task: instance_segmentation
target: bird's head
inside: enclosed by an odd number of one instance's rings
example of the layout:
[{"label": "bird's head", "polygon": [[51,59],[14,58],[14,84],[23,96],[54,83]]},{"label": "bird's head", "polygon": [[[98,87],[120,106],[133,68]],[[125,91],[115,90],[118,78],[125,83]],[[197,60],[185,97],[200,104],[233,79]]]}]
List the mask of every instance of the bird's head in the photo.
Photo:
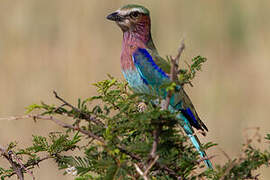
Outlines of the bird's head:
[{"label": "bird's head", "polygon": [[108,15],[107,18],[108,19],[116,22],[117,25],[121,28],[123,32],[129,31],[140,30],[144,30],[140,28],[145,28],[150,29],[150,23],[149,10],[146,8],[140,5],[128,4],[130,5],[126,5],[114,12]]}]

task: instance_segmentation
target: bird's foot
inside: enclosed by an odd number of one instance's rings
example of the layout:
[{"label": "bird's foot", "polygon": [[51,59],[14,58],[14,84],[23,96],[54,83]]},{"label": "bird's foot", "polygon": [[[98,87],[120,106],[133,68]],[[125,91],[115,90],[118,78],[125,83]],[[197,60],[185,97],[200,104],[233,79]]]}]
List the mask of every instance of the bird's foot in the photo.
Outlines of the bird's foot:
[{"label": "bird's foot", "polygon": [[202,130],[199,129],[199,131],[198,129],[196,133],[198,134],[202,134],[200,135],[206,136],[206,132]]},{"label": "bird's foot", "polygon": [[147,106],[144,102],[141,102],[138,104],[138,108],[139,112],[144,112]]}]

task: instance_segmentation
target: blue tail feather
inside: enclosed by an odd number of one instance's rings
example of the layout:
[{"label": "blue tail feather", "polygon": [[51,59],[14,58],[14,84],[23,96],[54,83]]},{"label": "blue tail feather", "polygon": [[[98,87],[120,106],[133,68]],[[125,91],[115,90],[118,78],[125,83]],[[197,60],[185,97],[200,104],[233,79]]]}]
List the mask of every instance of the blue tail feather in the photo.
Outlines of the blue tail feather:
[{"label": "blue tail feather", "polygon": [[177,119],[178,118],[185,122],[184,123],[183,128],[186,134],[187,134],[191,141],[194,146],[199,153],[202,158],[203,158],[205,163],[208,168],[213,169],[212,163],[207,158],[207,156],[205,152],[201,149],[201,145],[199,141],[199,140],[195,134],[194,136],[194,131],[193,131],[191,126],[189,122],[186,118],[182,113],[181,113],[177,115]]},{"label": "blue tail feather", "polygon": [[195,147],[197,151],[198,151],[200,155],[204,160],[204,161],[208,168],[213,169],[212,162],[211,164],[210,160],[207,159],[207,157],[206,153],[202,150],[201,151],[201,147],[197,137],[191,134],[189,135],[188,135],[192,143]]}]

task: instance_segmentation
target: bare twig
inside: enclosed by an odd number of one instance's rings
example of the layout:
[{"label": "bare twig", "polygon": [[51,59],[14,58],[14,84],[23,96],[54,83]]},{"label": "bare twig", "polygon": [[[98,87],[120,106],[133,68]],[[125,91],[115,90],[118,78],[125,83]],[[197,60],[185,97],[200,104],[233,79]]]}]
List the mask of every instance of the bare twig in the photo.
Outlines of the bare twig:
[{"label": "bare twig", "polygon": [[[259,144],[260,143],[262,139],[262,137],[260,133],[260,127],[251,127],[244,129],[245,130],[241,133],[243,133],[243,137],[245,137],[246,143],[244,143],[248,145],[254,141],[255,138]],[[249,137],[249,135],[248,135],[252,129],[253,131],[254,129],[254,133],[251,134],[253,135]]]},{"label": "bare twig", "polygon": [[[185,48],[184,40],[182,40],[180,46],[178,50],[178,52],[175,58],[171,57],[170,56],[171,64],[170,75],[170,79],[173,83],[174,82],[177,80],[177,76],[179,72],[178,69],[179,60],[182,53]],[[171,95],[172,97],[172,93],[170,90],[167,94],[166,101],[165,109],[168,109],[170,101]]]},{"label": "bare twig", "polygon": [[[45,160],[52,158],[51,156],[46,156],[42,158],[32,162],[24,164],[23,166],[25,167],[25,170],[29,171],[29,170],[34,168],[35,166],[39,166],[39,163]],[[15,173],[11,173],[11,175],[17,174]]]},{"label": "bare twig", "polygon": [[27,169],[32,169],[34,165],[35,166],[39,166],[39,163],[45,160],[53,158],[52,156],[48,155],[44,157],[36,160],[36,161],[28,163],[23,166],[28,167],[30,167]]},{"label": "bare twig", "polygon": [[225,151],[220,148],[218,148],[228,160],[230,163],[232,161],[230,157]]},{"label": "bare twig", "polygon": [[104,143],[104,140],[100,137],[91,132],[69,124],[63,122],[51,116],[33,115],[29,114],[29,115],[18,116],[14,116],[5,118],[0,118],[0,120],[13,120],[26,119],[30,118],[35,120],[39,119],[44,120],[50,120],[57,124],[58,125],[64,128],[66,128],[76,130],[82,133],[83,134],[87,135],[92,138],[99,141],[99,142]]},{"label": "bare twig", "polygon": [[178,50],[178,52],[175,58],[172,58],[171,56],[171,66],[170,75],[170,79],[173,81],[177,80],[177,76],[179,64],[179,60],[182,53],[185,48],[184,40],[184,38],[181,42],[180,46]]},{"label": "bare twig", "polygon": [[75,107],[66,101],[58,95],[56,91],[53,91],[54,94],[56,99],[57,99],[64,103],[63,105],[65,105],[71,108],[82,116],[81,118],[87,120],[94,122],[95,124],[104,126],[104,123],[98,119],[89,115],[89,114],[83,112],[79,109]]},{"label": "bare twig", "polygon": [[159,134],[161,130],[162,127],[160,126],[158,127],[153,132],[153,136],[154,140],[152,146],[152,148],[150,154],[150,158],[153,159],[157,156],[156,155],[157,148],[159,141]]},{"label": "bare twig", "polygon": [[0,118],[0,121],[3,120],[7,121],[16,120],[24,119],[33,118],[31,115],[23,115],[21,116],[12,116],[8,117]]},{"label": "bare twig", "polygon": [[211,155],[213,156],[206,157],[202,157],[198,160],[197,161],[198,165],[199,164],[205,160],[209,160],[214,158],[215,157],[217,156],[215,155]]},{"label": "bare twig", "polygon": [[174,170],[171,169],[165,165],[159,164],[161,163],[156,162],[157,167],[161,168],[159,169],[164,169],[169,175],[177,179],[181,179]]},{"label": "bare twig", "polygon": [[104,144],[105,143],[103,139],[103,138],[100,137],[91,132],[80,128],[76,126],[71,125],[63,122],[51,116],[44,116],[36,115],[32,115],[33,118],[36,119],[50,120],[52,121],[58,125],[64,128],[66,128],[76,130],[100,142]]},{"label": "bare twig", "polygon": [[142,159],[140,156],[126,150],[127,149],[119,145],[117,145],[117,148],[123,153],[128,155],[133,159],[139,161],[143,160]]},{"label": "bare twig", "polygon": [[19,164],[21,169],[25,170],[27,173],[31,175],[33,180],[35,180],[35,178],[32,171],[26,168],[18,156],[17,156],[11,151],[9,151],[10,156],[14,158],[12,159],[15,159],[18,164]]},{"label": "bare twig", "polygon": [[143,180],[148,180],[148,179],[147,175],[144,175],[144,173],[135,162],[134,164],[135,168],[138,173],[145,179]]},{"label": "bare twig", "polygon": [[223,180],[228,179],[226,177],[229,173],[232,168],[238,163],[235,162],[231,162],[231,163],[226,169],[223,175],[220,179],[221,180]]},{"label": "bare twig", "polygon": [[146,176],[150,170],[154,165],[157,161],[159,157],[157,154],[154,159],[153,158],[153,162],[152,160],[146,169],[144,173]]},{"label": "bare twig", "polygon": [[148,180],[149,179],[148,176],[147,176],[150,170],[156,162],[158,160],[159,156],[158,155],[156,156],[155,157],[150,163],[144,172],[140,169],[138,165],[135,163],[134,164],[135,167],[137,172],[145,179],[143,180]]},{"label": "bare twig", "polygon": [[179,60],[182,53],[185,48],[184,40],[186,39],[183,38],[180,45],[178,49],[178,53],[176,57],[173,59],[175,59],[178,61],[176,62],[178,66],[179,63]]},{"label": "bare twig", "polygon": [[11,166],[13,170],[16,174],[19,180],[24,180],[23,170],[23,166],[22,168],[18,163],[13,160],[12,156],[12,152],[10,151],[8,152],[4,147],[0,146],[1,155],[7,159]]}]

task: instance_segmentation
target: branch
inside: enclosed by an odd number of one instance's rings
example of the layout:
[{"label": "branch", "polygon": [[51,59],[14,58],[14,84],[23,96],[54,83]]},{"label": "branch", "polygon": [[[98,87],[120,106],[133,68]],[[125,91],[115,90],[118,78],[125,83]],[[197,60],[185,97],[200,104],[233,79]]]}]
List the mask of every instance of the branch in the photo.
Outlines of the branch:
[{"label": "branch", "polygon": [[196,163],[199,164],[204,161],[207,160],[214,159],[212,158],[216,157],[216,155],[213,155],[209,157],[203,157],[205,158],[201,157],[198,161],[197,159]]},{"label": "branch", "polygon": [[179,60],[182,53],[185,48],[184,40],[184,38],[181,42],[180,46],[178,50],[178,52],[175,58],[171,58],[173,57],[169,58],[171,59],[171,66],[172,64],[171,68],[170,73],[170,78],[172,81],[176,81],[177,79],[178,70],[179,64]]},{"label": "branch", "polygon": [[149,165],[146,169],[145,172],[142,171],[136,163],[134,163],[135,169],[136,167],[136,171],[145,179],[143,180],[148,180],[147,174],[148,174],[150,170],[156,162],[158,160],[159,156],[157,155],[155,158]]},{"label": "branch", "polygon": [[[182,53],[185,48],[184,40],[182,40],[180,46],[178,50],[178,52],[175,58],[171,57],[170,58],[171,63],[170,76],[170,80],[173,82],[177,81],[177,76],[179,72],[178,67],[180,57]],[[170,99],[172,95],[172,91],[168,91],[166,99],[165,109],[168,109],[170,101]]]},{"label": "branch", "polygon": [[[10,164],[11,165],[13,170],[16,174],[19,180],[24,180],[23,170],[24,168],[20,163],[20,167],[18,164],[19,164],[18,162],[14,162],[13,158],[12,157],[12,153],[13,155],[12,151],[7,151],[4,147],[0,146],[1,155],[7,159]],[[34,177],[33,178],[34,180]]]},{"label": "branch", "polygon": [[75,107],[66,101],[58,95],[56,91],[53,91],[54,94],[56,99],[57,99],[64,103],[63,105],[65,105],[71,108],[82,116],[81,118],[87,120],[94,122],[95,124],[104,126],[104,123],[98,119],[89,115],[89,114],[83,112],[79,109]]},{"label": "branch", "polygon": [[146,169],[144,173],[146,176],[150,170],[157,161],[159,157],[157,154],[155,157],[155,159],[153,159],[153,160]]},{"label": "branch", "polygon": [[64,128],[72,129],[80,132],[83,134],[84,134],[102,143],[103,144],[105,144],[105,141],[100,137],[91,132],[80,128],[81,127],[71,125],[63,122],[51,116],[46,117],[48,116],[34,115],[30,115],[33,119],[37,119],[50,120],[52,121],[58,125]]},{"label": "branch", "polygon": [[147,175],[144,175],[144,173],[135,162],[134,164],[135,168],[138,173],[145,179],[143,180],[148,180],[148,179]]},{"label": "branch", "polygon": [[152,148],[150,154],[150,158],[153,159],[156,157],[157,145],[158,147],[159,139],[159,132],[161,128],[160,129],[160,125],[157,130],[156,128],[153,132],[153,136],[154,140],[152,146]]},{"label": "branch", "polygon": [[51,116],[33,115],[24,115],[22,116],[13,116],[5,118],[0,118],[0,120],[12,120],[27,119],[31,119],[38,120],[36,119],[48,120],[52,121],[58,125],[64,128],[66,128],[76,130],[100,142],[104,144],[105,143],[103,139],[103,138],[100,137],[91,132],[69,124],[63,122]]},{"label": "branch", "polygon": [[127,149],[119,145],[117,145],[117,148],[123,153],[128,155],[134,160],[138,161],[142,161],[142,158],[140,156],[126,150]]},{"label": "branch", "polygon": [[[27,163],[22,166],[24,166],[26,171],[29,171],[29,170],[35,168],[33,167],[38,166],[39,168],[39,163],[45,160],[52,158],[51,156],[46,156],[40,159],[35,161],[36,162]],[[13,175],[17,173],[14,172],[9,175],[11,176]],[[31,174],[33,177],[32,172],[31,170],[30,172],[31,172],[30,176]]]}]

